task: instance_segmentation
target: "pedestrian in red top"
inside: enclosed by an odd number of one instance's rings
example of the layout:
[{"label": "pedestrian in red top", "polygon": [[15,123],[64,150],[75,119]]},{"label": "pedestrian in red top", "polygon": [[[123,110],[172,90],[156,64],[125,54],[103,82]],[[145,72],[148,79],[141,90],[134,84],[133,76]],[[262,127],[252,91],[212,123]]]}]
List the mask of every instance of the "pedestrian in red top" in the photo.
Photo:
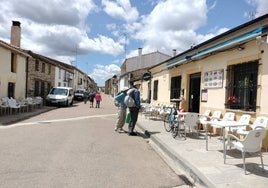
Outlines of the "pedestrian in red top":
[{"label": "pedestrian in red top", "polygon": [[96,104],[96,108],[100,108],[100,101],[102,101],[102,98],[100,92],[97,92],[95,95]]}]

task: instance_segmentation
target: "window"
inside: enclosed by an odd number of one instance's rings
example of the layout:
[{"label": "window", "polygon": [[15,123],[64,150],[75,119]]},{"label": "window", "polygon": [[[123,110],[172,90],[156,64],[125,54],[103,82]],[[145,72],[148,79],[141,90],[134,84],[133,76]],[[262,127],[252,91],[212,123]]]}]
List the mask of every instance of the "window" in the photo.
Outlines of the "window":
[{"label": "window", "polygon": [[40,96],[40,91],[39,93],[40,87],[40,82],[36,80],[35,83],[34,96]]},{"label": "window", "polygon": [[59,67],[59,79],[61,79],[61,69]]},{"label": "window", "polygon": [[256,109],[257,86],[258,68],[258,61],[252,61],[254,62],[249,62],[241,64],[234,65],[228,66],[227,73],[226,94],[226,100],[225,104],[226,108],[232,109],[236,109],[248,111],[255,111]]},{"label": "window", "polygon": [[64,71],[64,76],[63,80],[66,81],[67,81],[67,73],[68,75],[67,71]]},{"label": "window", "polygon": [[8,97],[10,98],[12,98],[10,97],[15,98],[14,96],[15,92],[15,83],[9,82],[8,85]]},{"label": "window", "polygon": [[154,81],[153,90],[153,99],[156,100],[157,100],[158,96],[158,80],[156,80]]},{"label": "window", "polygon": [[48,74],[51,74],[51,65],[49,65],[48,68]]},{"label": "window", "polygon": [[176,76],[178,77],[172,77],[171,80],[170,96],[170,99],[176,99],[180,98],[181,84],[181,76]]},{"label": "window", "polygon": [[42,73],[45,73],[45,63],[42,63]]},{"label": "window", "polygon": [[15,55],[12,51],[11,56],[11,72],[16,73],[16,63],[17,59],[15,58],[17,58],[16,53]]},{"label": "window", "polygon": [[35,62],[35,71],[39,71],[39,60],[36,59]]},{"label": "window", "polygon": [[45,82],[42,81],[41,84],[41,89],[40,96],[43,96],[41,97],[45,96]]},{"label": "window", "polygon": [[78,85],[82,85],[82,78],[79,78],[78,81]]},{"label": "window", "polygon": [[49,83],[47,83],[47,89],[46,94],[48,94],[51,88],[51,84]]}]

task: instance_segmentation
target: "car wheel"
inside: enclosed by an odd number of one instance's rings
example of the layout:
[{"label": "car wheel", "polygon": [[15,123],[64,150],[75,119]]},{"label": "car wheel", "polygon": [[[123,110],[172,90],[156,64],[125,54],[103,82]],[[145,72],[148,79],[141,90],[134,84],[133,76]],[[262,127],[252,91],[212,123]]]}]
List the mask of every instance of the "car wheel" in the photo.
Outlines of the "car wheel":
[{"label": "car wheel", "polygon": [[69,101],[67,99],[65,106],[68,107],[69,105]]}]

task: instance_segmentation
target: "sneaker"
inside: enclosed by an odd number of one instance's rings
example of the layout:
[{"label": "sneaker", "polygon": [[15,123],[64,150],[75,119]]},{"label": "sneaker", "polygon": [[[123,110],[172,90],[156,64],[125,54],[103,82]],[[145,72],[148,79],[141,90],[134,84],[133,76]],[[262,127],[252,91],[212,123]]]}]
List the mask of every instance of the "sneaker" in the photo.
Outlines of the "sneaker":
[{"label": "sneaker", "polygon": [[125,133],[125,131],[121,128],[117,131],[120,133]]},{"label": "sneaker", "polygon": [[133,132],[131,132],[127,135],[132,136],[137,136],[137,133]]}]

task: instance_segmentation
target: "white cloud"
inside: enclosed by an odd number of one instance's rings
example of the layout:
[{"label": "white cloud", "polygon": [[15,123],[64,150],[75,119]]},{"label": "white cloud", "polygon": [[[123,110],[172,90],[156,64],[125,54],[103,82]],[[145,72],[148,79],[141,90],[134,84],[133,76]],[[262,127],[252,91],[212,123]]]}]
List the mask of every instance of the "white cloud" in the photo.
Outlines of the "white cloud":
[{"label": "white cloud", "polygon": [[106,65],[97,64],[93,70],[93,72],[89,75],[93,78],[97,80],[106,80],[111,78],[111,76],[116,75],[119,73],[120,73],[120,67],[118,65],[114,64],[107,65],[105,66]]},{"label": "white cloud", "polygon": [[191,44],[196,44],[201,42],[205,40],[207,36],[201,39],[201,37],[194,31],[202,26],[206,24],[207,16],[206,18],[207,11],[206,0],[167,0],[165,1],[161,1],[157,4],[149,15],[144,15],[142,18],[142,22],[128,25],[128,30],[133,33],[132,37],[136,39],[144,41],[144,49],[157,50],[161,51],[168,54],[172,54],[172,50],[176,48],[178,52],[181,52],[189,48],[190,48]]},{"label": "white cloud", "polygon": [[91,51],[96,51],[103,54],[118,55],[123,52],[123,48],[121,44],[117,42],[116,42],[111,38],[101,35],[98,36],[100,37],[94,39],[84,38],[84,40],[81,40],[80,45],[79,43],[80,48],[85,50],[88,49]]},{"label": "white cloud", "polygon": [[256,12],[253,11],[252,13],[256,15],[254,16],[257,17],[261,16],[265,14],[267,14],[268,6],[268,1],[266,0],[247,0],[248,3],[252,5],[256,6]]},{"label": "white cloud", "polygon": [[6,1],[0,0],[0,4],[1,14],[0,18],[1,22],[0,29],[0,39],[4,40],[8,43],[10,36],[11,20],[21,21],[22,37],[21,48],[30,49],[37,53],[56,58],[61,57],[58,60],[74,59],[76,54],[87,54],[93,52],[105,54],[117,55],[123,52],[123,46],[108,36],[99,35],[93,38],[89,38],[87,34],[90,29],[87,25],[86,21],[87,17],[90,13],[98,11],[100,9],[94,4],[93,0],[81,0],[77,1],[67,0],[50,0],[45,3],[41,0],[32,1],[28,0],[24,0],[22,4],[20,0],[12,0]]},{"label": "white cloud", "polygon": [[109,15],[112,17],[117,18],[119,18],[126,21],[127,22],[132,22],[137,20],[139,15],[139,14],[136,8],[131,6],[131,4],[129,0],[118,0],[114,1],[106,0],[102,0],[102,4],[104,7],[104,11]]}]

